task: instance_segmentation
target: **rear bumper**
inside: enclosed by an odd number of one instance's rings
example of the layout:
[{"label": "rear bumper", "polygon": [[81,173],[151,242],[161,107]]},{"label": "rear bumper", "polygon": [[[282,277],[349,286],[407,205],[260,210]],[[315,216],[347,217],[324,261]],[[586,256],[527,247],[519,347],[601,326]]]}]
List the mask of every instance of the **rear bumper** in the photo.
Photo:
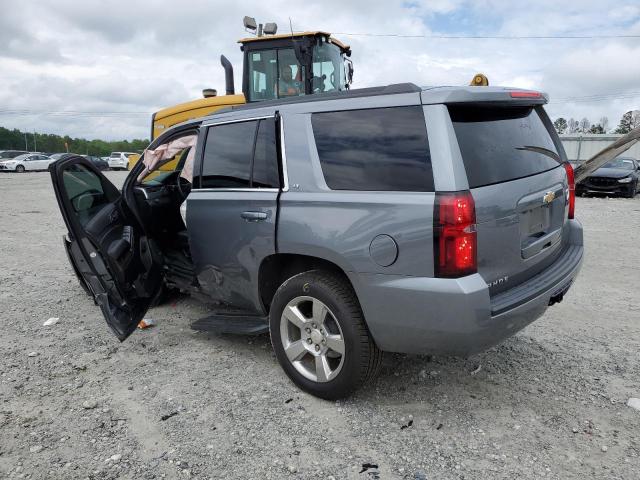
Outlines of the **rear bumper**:
[{"label": "rear bumper", "polygon": [[560,300],[572,284],[582,265],[583,255],[582,227],[577,220],[569,220],[570,243],[561,256],[549,267],[528,281],[500,294],[490,297],[487,285],[483,278],[478,274],[456,279],[447,279],[367,274],[351,274],[350,278],[358,295],[370,331],[379,348],[386,351],[409,353],[428,353],[466,355],[482,351],[501,342],[541,316],[550,304]]}]

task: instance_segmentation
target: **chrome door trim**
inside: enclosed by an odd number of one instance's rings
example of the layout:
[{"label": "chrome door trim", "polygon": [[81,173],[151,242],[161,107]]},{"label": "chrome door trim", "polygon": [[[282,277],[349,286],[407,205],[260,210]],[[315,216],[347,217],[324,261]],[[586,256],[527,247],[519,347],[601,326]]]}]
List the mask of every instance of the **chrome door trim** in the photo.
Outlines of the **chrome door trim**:
[{"label": "chrome door trim", "polygon": [[232,192],[277,192],[280,190],[276,188],[195,188],[191,191],[192,193],[199,192],[217,192],[221,191]]},{"label": "chrome door trim", "polygon": [[251,117],[245,117],[237,119],[227,120],[212,123],[208,123],[201,125],[204,127],[211,127],[225,124],[236,123],[240,123],[248,121],[252,121],[271,118],[275,118],[275,114],[267,115]]},{"label": "chrome door trim", "polygon": [[283,182],[282,191],[285,192],[289,191],[288,171],[287,167],[286,148],[285,143],[284,126],[284,122],[281,114],[279,123],[280,129],[280,146],[282,161]]}]

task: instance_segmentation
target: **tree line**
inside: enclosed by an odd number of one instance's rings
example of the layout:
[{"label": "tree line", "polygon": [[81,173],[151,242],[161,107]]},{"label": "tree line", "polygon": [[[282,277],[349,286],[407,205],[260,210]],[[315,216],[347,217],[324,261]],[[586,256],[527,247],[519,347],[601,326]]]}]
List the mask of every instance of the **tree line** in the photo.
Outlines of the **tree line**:
[{"label": "tree line", "polygon": [[624,113],[618,125],[615,129],[609,130],[609,119],[605,116],[601,117],[597,123],[593,123],[586,117],[578,121],[573,118],[567,120],[562,117],[556,119],[553,123],[556,130],[559,134],[568,133],[566,134],[584,133],[601,134],[608,133],[625,134],[636,128],[640,127],[640,110],[635,110]]},{"label": "tree line", "polygon": [[19,150],[36,151],[46,153],[54,153],[67,152],[100,156],[108,156],[112,151],[141,152],[148,146],[149,140],[145,139],[124,140],[118,141],[90,140],[52,134],[46,134],[21,131],[17,129],[10,130],[6,128],[0,127],[0,150]]}]

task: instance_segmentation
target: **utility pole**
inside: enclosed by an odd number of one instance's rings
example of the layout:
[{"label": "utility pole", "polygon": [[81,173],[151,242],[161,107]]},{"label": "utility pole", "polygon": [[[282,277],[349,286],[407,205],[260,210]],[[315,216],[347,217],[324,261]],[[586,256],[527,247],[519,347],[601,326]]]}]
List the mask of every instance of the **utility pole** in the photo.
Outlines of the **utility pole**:
[{"label": "utility pole", "polygon": [[36,133],[34,130],[33,134],[34,138],[34,151],[37,151],[37,146]]},{"label": "utility pole", "polygon": [[28,151],[27,134],[26,131],[24,134],[25,142],[25,151]]}]

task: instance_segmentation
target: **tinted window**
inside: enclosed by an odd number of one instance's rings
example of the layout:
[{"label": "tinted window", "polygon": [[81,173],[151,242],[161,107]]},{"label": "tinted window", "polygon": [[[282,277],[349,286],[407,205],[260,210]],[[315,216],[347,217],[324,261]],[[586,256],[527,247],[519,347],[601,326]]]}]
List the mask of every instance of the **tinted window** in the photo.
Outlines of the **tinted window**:
[{"label": "tinted window", "polygon": [[274,118],[260,120],[256,142],[253,170],[252,187],[261,188],[275,188],[279,187],[279,177],[277,160],[276,139],[276,131]]},{"label": "tinted window", "polygon": [[562,162],[550,134],[545,126],[537,109],[530,107],[504,108],[469,106],[450,106],[449,110],[471,188],[503,182],[536,174],[556,167]]},{"label": "tinted window", "polygon": [[327,185],[334,190],[404,191],[434,191],[434,185],[425,122],[422,108],[418,106],[319,113],[312,114],[312,123],[318,153]]},{"label": "tinted window", "polygon": [[201,188],[245,188],[250,186],[250,173],[254,142],[257,123],[256,121],[245,122],[220,125],[209,128],[206,140],[202,170]]},{"label": "tinted window", "polygon": [[101,178],[96,174],[82,165],[74,164],[63,170],[62,176],[65,193],[71,204],[73,210],[81,225],[85,226],[98,211],[107,204],[115,200],[115,198],[109,198],[103,187]]}]

